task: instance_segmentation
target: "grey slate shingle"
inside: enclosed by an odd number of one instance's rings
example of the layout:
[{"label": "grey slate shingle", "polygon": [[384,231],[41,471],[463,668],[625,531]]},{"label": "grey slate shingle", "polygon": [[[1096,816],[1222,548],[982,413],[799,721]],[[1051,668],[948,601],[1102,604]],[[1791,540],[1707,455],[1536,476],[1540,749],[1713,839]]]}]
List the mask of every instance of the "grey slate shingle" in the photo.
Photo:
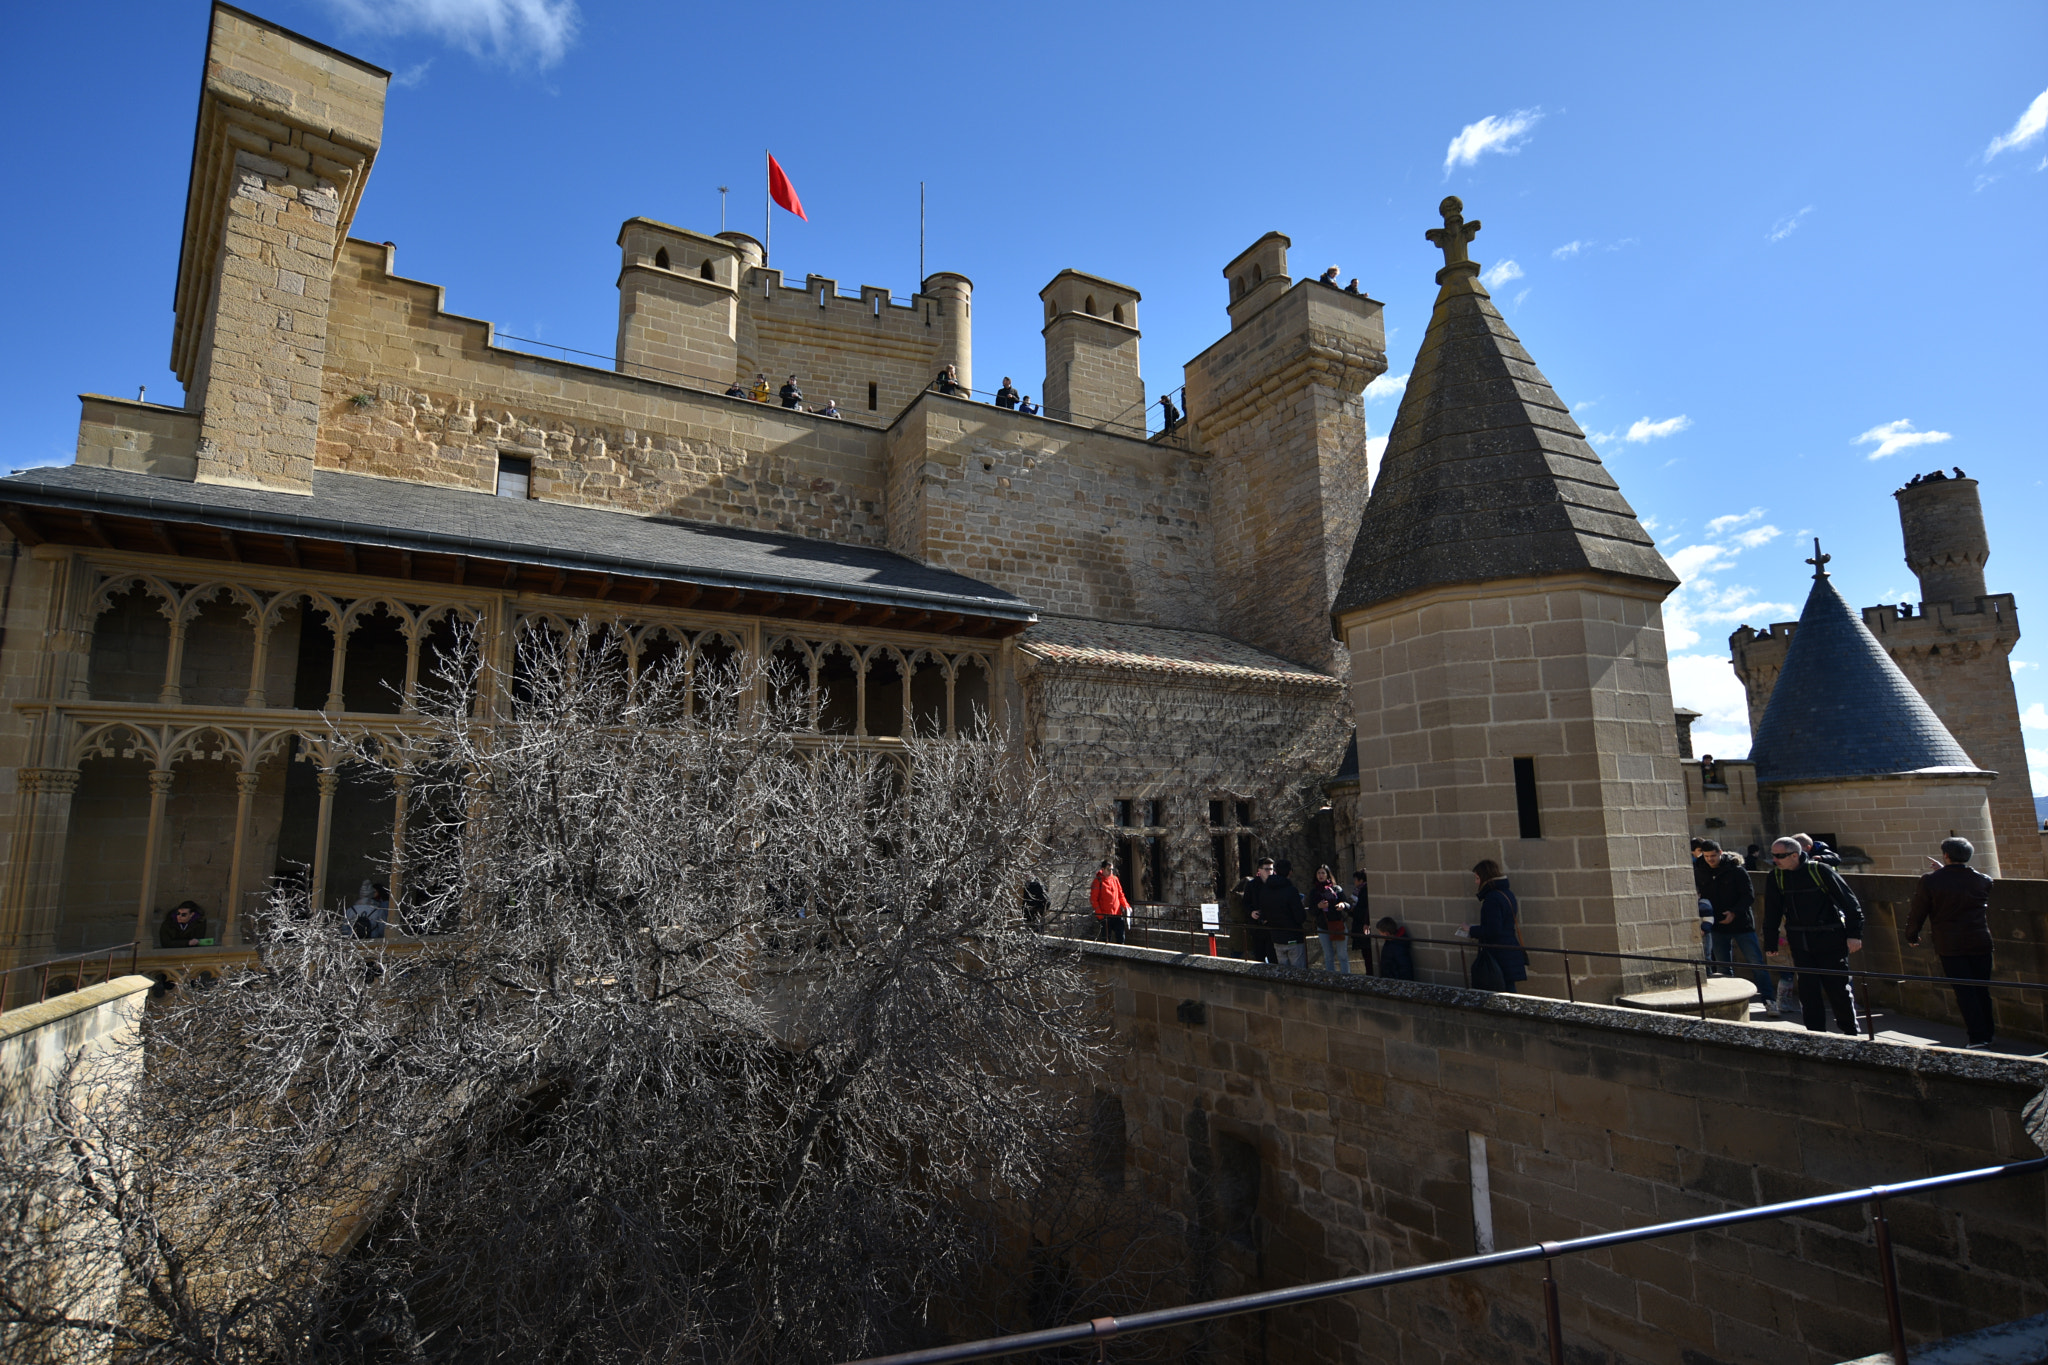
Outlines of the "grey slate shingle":
[{"label": "grey slate shingle", "polygon": [[459,553],[570,569],[670,578],[713,586],[764,588],[1021,620],[1034,616],[1028,603],[988,584],[882,549],[745,529],[684,522],[322,470],[314,472],[312,496],[195,483],[106,467],[75,465],[28,470],[0,479],[0,500],[437,553]]},{"label": "grey slate shingle", "polygon": [[1816,578],[1783,663],[1768,706],[1753,738],[1751,757],[1758,783],[1824,780],[1948,769],[1973,770],[1978,768],[1824,573]]},{"label": "grey slate shingle", "polygon": [[1566,408],[1476,281],[1453,279],[1441,293],[1408,383],[1333,611],[1338,614],[1438,586],[1562,572],[1596,570],[1674,586],[1677,580]]}]

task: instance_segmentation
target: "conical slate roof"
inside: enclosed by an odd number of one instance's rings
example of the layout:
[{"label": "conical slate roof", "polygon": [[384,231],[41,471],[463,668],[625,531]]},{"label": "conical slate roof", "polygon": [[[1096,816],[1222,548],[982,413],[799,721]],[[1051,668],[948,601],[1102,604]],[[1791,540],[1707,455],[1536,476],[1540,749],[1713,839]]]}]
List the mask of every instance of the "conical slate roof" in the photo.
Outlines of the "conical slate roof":
[{"label": "conical slate roof", "polygon": [[1411,373],[1332,613],[1338,614],[1402,597],[1431,587],[1588,570],[1626,576],[1670,588],[1678,582],[1563,403],[1499,314],[1463,249],[1479,224],[1465,224],[1457,199],[1444,200],[1445,230],[1428,234],[1445,246],[1448,263],[1436,278],[1442,285],[1424,341]]},{"label": "conical slate roof", "polygon": [[1764,715],[1753,738],[1751,757],[1759,783],[1825,780],[1945,770],[1976,771],[1977,766],[1831,583],[1816,544],[1817,574]]}]

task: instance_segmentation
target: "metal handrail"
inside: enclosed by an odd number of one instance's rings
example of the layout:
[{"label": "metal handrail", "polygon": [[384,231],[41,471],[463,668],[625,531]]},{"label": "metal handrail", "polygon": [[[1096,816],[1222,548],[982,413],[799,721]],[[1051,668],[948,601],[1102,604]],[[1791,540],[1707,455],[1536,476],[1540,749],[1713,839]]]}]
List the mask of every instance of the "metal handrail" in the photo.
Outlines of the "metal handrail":
[{"label": "metal handrail", "polygon": [[[1838,969],[1741,962],[1708,962],[1698,958],[1535,945],[1490,945],[1470,939],[1443,939],[1408,935],[1402,940],[1411,944],[1457,948],[1462,954],[1491,947],[1516,948],[1528,954],[1542,953],[1562,957],[1568,1002],[1576,1003],[1576,985],[1569,960],[1574,957],[1649,962],[1672,968],[1689,968],[1693,972],[1698,1011],[1704,1020],[1709,1009],[1704,997],[1704,978],[1715,975],[1742,975],[1755,970],[1845,978],[1850,986],[1852,1007],[1867,1039],[1875,1040],[1874,1013],[1855,1006],[1856,982],[1862,980],[1922,985],[2009,988],[2048,992],[2048,982],[1991,978],[1982,979],[1881,972],[1854,968]],[[1198,920],[1187,919],[1180,912],[1143,918],[1132,917],[1131,927],[1141,932],[1163,928],[1169,932],[1202,933]],[[1235,919],[1225,923],[1241,926],[1247,922]],[[1174,927],[1185,923],[1195,926],[1186,929]],[[1183,907],[1165,907],[1171,911],[1181,911]]]},{"label": "metal handrail", "polygon": [[1883,1205],[1886,1199],[1957,1186],[2048,1172],[2048,1156],[2024,1161],[1790,1201],[1524,1247],[1374,1274],[1352,1276],[1244,1295],[961,1344],[867,1358],[852,1365],[950,1365],[1063,1346],[1105,1343],[1110,1337],[1186,1325],[1342,1296],[1364,1290],[1541,1260],[1545,1263],[1544,1291],[1550,1361],[1557,1365],[1565,1360],[1553,1260],[1566,1255],[1751,1222],[1765,1221],[1847,1204],[1870,1202],[1895,1365],[1908,1365],[1908,1349],[1903,1332],[1896,1267]]},{"label": "metal handrail", "polygon": [[129,954],[129,972],[133,975],[139,954],[139,939],[105,948],[0,970],[0,1003],[4,1003],[7,992],[5,985],[7,978],[21,972],[38,971],[42,972],[37,1003],[47,1001],[51,968],[73,962],[87,962],[105,958],[106,963],[104,981],[113,980],[113,959],[125,949]]}]

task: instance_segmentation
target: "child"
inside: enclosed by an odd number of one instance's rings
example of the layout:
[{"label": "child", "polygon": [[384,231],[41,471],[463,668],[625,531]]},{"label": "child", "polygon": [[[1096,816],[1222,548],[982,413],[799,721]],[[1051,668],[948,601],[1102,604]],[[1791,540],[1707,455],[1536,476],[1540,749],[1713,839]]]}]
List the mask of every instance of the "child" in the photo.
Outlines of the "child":
[{"label": "child", "polygon": [[1416,980],[1415,967],[1407,930],[1391,917],[1383,917],[1375,925],[1378,936],[1385,940],[1381,947],[1379,957],[1379,975],[1388,979]]}]

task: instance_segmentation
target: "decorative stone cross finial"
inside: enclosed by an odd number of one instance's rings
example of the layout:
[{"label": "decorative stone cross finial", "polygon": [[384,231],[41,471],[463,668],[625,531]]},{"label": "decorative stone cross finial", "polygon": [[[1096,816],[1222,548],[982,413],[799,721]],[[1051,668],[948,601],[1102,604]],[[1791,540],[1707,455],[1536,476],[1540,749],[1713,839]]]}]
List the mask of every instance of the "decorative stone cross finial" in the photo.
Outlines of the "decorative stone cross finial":
[{"label": "decorative stone cross finial", "polygon": [[1814,556],[1803,561],[1815,567],[1815,578],[1821,578],[1829,577],[1824,565],[1831,561],[1832,556],[1822,553],[1819,540],[1816,536],[1814,543]]},{"label": "decorative stone cross finial", "polygon": [[1426,230],[1425,237],[1444,252],[1446,272],[1458,266],[1472,266],[1466,246],[1481,229],[1482,224],[1476,220],[1467,223],[1462,216],[1463,202],[1453,195],[1441,200],[1439,211],[1444,220],[1444,228]]}]

